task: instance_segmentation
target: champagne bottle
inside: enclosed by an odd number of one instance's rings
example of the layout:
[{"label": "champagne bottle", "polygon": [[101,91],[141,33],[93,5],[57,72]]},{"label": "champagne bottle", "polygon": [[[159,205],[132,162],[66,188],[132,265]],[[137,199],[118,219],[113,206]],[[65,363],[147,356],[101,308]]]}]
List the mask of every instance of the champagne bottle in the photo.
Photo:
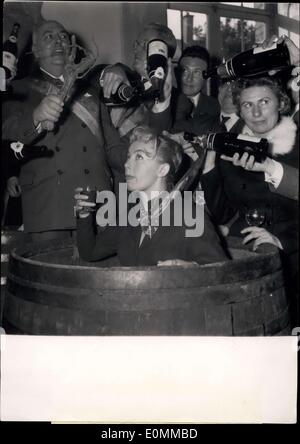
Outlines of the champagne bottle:
[{"label": "champagne bottle", "polygon": [[24,163],[35,158],[46,157],[52,157],[54,153],[53,150],[48,149],[48,147],[44,145],[40,146],[25,145],[18,141],[16,142],[9,142],[9,151],[8,158],[9,156],[9,161],[14,162],[22,162]]},{"label": "champagne bottle", "polygon": [[255,161],[260,162],[264,161],[268,155],[269,147],[268,139],[241,134],[225,133],[214,133],[198,136],[192,133],[184,132],[184,139],[191,142],[194,146],[196,151],[202,152],[203,149],[212,150],[218,153],[231,157],[237,152],[240,156],[246,152],[250,155],[254,155]]},{"label": "champagne bottle", "polygon": [[135,99],[139,96],[139,92],[138,89],[128,85],[124,83],[121,83],[118,88],[117,91],[108,98],[103,97],[103,91],[101,88],[100,93],[100,98],[109,106],[118,106],[127,104]]},{"label": "champagne bottle", "polygon": [[272,47],[265,49],[259,47],[242,52],[238,54],[219,66],[203,72],[203,77],[206,79],[210,77],[217,76],[226,79],[247,78],[266,73],[272,70],[280,70],[288,67],[291,65],[289,53],[288,49],[284,42],[279,44],[275,43]]},{"label": "champagne bottle", "polygon": [[14,67],[16,63],[18,54],[18,48],[17,44],[18,34],[20,27],[20,23],[14,23],[11,34],[8,39],[4,42],[3,47],[3,67],[5,71],[6,75],[6,80],[10,80],[13,76]]},{"label": "champagne bottle", "polygon": [[167,74],[168,66],[168,47],[166,43],[162,40],[158,39],[154,39],[149,41],[147,47],[147,72],[149,76],[156,98],[162,98],[163,88],[164,82]]}]

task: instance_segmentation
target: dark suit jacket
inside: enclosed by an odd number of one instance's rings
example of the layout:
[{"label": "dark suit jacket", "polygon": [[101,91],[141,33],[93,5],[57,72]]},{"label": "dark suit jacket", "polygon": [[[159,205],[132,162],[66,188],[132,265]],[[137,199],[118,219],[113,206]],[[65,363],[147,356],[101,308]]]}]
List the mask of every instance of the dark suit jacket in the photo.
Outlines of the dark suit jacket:
[{"label": "dark suit jacket", "polygon": [[[54,151],[54,156],[50,158],[42,158],[31,160],[21,167],[20,180],[22,191],[23,219],[25,231],[34,232],[75,228],[75,220],[73,212],[74,200],[74,189],[79,186],[86,185],[94,186],[99,190],[111,189],[111,174],[107,162],[103,142],[99,143],[86,124],[70,111],[67,104],[55,131],[44,133],[39,137],[33,125],[33,111],[43,98],[43,94],[31,88],[32,78],[28,78],[14,82],[14,100],[7,104],[10,108],[3,126],[3,136],[9,140],[19,140],[30,145],[33,140],[36,145],[45,145]],[[79,86],[79,90],[82,95],[87,92],[92,96],[87,96],[87,100],[97,99],[97,93],[92,90],[83,89]],[[48,79],[51,83],[51,77],[38,71],[33,77]]]},{"label": "dark suit jacket", "polygon": [[[216,133],[223,132],[227,132],[227,129],[225,125],[221,122],[220,117],[220,113],[218,114],[210,117],[210,118],[207,122],[207,126],[211,133],[212,132],[218,132]],[[230,132],[237,134],[241,133],[245,125],[244,121],[243,121],[240,117],[229,131]]]},{"label": "dark suit jacket", "polygon": [[77,238],[79,253],[83,260],[92,261],[96,261],[117,254],[121,265],[124,266],[138,266],[157,265],[157,262],[172,259],[180,259],[188,261],[195,261],[200,264],[227,260],[227,256],[221,246],[220,241],[216,232],[206,213],[204,213],[204,233],[199,237],[186,237],[186,231],[187,225],[175,226],[172,217],[173,204],[171,210],[171,226],[160,226],[151,239],[147,235],[139,248],[141,230],[141,226],[133,227],[129,226],[125,227],[108,227],[103,231],[96,234],[92,216],[82,219],[77,219]]},{"label": "dark suit jacket", "polygon": [[214,98],[201,93],[199,99],[198,104],[191,117],[193,106],[190,100],[183,93],[179,93],[177,100],[176,106],[175,121],[172,129],[177,132],[186,131],[200,135],[210,131],[212,123],[217,116],[219,116],[220,108],[218,101]]}]

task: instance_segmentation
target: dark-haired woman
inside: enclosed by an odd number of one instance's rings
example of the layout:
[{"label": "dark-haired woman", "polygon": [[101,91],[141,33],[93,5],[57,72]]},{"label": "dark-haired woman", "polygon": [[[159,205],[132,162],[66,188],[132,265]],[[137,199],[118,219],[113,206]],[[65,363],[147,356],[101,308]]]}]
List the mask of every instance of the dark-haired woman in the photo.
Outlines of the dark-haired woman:
[{"label": "dark-haired woman", "polygon": [[[127,226],[108,226],[104,231],[95,234],[95,221],[91,214],[85,210],[90,204],[84,200],[84,195],[79,192],[75,195],[77,216],[77,233],[79,254],[84,260],[95,261],[117,254],[121,266],[175,265],[202,264],[226,260],[226,255],[222,248],[217,234],[205,211],[200,211],[196,220],[197,210],[196,204],[192,201],[190,206],[186,205],[185,198],[182,207],[176,207],[176,199],[165,207],[168,197],[166,193],[172,189],[174,177],[182,158],[182,151],[180,145],[173,141],[164,137],[157,137],[150,129],[143,127],[136,127],[131,136],[131,142],[125,167],[127,186],[129,192],[136,192],[141,196],[140,203],[140,208],[133,220],[128,217]],[[193,211],[191,215],[195,221],[195,226],[186,223],[186,212],[189,208]],[[170,224],[163,224],[163,217],[169,207],[170,213]],[[187,230],[197,229],[197,223],[199,229],[195,236],[188,237]],[[183,219],[181,224],[175,221],[179,215]],[[150,224],[144,223],[148,216],[152,219]],[[147,211],[151,207],[152,214]],[[158,202],[162,203],[161,207]]]},{"label": "dark-haired woman", "polygon": [[[289,99],[281,90],[277,83],[269,78],[259,78],[240,81],[236,83],[233,97],[241,117],[246,122],[242,133],[268,139],[270,146],[270,156],[265,163],[266,169],[254,172],[246,170],[243,166],[244,159],[235,154],[233,158],[224,157],[220,159],[213,151],[208,153],[201,181],[207,205],[216,223],[229,226],[229,234],[244,237],[243,243],[253,242],[254,251],[260,244],[267,243],[277,246],[281,252],[288,284],[295,285],[298,271],[297,255],[298,237],[298,209],[296,200],[288,198],[272,192],[270,188],[278,185],[278,170],[275,165],[281,163],[297,168],[298,160],[297,127],[292,118],[285,115],[289,112]],[[247,226],[252,224],[249,215],[255,210],[261,221],[259,226]],[[274,168],[269,168],[272,161]]]}]

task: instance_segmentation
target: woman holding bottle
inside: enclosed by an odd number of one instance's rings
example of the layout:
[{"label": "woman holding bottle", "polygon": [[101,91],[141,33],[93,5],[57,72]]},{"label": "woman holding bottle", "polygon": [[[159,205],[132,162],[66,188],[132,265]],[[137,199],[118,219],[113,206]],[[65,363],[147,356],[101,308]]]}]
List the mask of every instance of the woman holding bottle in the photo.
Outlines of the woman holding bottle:
[{"label": "woman holding bottle", "polygon": [[285,279],[285,285],[292,302],[292,324],[297,325],[297,291],[298,259],[298,225],[297,221],[298,213],[297,201],[272,192],[270,188],[278,186],[280,179],[280,173],[275,166],[281,163],[297,168],[298,160],[297,127],[292,118],[287,116],[290,107],[288,97],[281,90],[274,80],[267,78],[240,80],[236,85],[234,93],[234,100],[237,105],[239,114],[246,124],[242,133],[268,139],[270,149],[269,156],[255,172],[248,163],[249,170],[245,168],[249,153],[244,153],[241,157],[236,153],[231,159],[224,155],[219,156],[213,151],[208,152],[201,182],[204,192],[206,203],[216,223],[220,225],[227,225],[229,235],[242,236],[244,245],[253,242],[253,251],[261,244],[272,244],[278,247],[281,254]]},{"label": "woman holding bottle", "polygon": [[[229,233],[233,235],[247,235],[242,242],[246,243],[253,240],[255,249],[262,243],[270,243],[282,250],[289,251],[295,249],[296,226],[295,222],[297,211],[296,202],[271,192],[269,186],[276,186],[277,176],[277,170],[270,168],[272,160],[268,157],[263,165],[266,170],[253,172],[246,170],[236,162],[243,162],[245,157],[249,158],[246,153],[240,158],[239,154],[234,155],[230,163],[227,156],[217,157],[216,152],[210,151],[207,156],[201,181],[208,207],[217,223],[222,225],[228,223],[238,213],[239,215],[231,226]],[[271,148],[270,157],[292,166],[297,166],[297,157],[296,138],[297,128],[291,117],[286,116],[290,106],[288,97],[281,90],[275,81],[269,78],[241,80],[235,84],[234,99],[241,117],[245,123],[242,133],[267,139]],[[250,221],[251,214],[255,209],[260,215],[260,221],[258,226]]]}]

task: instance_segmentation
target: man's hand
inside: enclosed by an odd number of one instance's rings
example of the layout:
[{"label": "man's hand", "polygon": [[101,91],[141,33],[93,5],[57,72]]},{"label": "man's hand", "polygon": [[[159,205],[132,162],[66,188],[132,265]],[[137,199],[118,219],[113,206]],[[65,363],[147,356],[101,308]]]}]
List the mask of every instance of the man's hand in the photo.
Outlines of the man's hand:
[{"label": "man's hand", "polygon": [[249,171],[258,172],[263,172],[268,174],[271,176],[274,172],[275,167],[273,161],[268,156],[263,163],[259,163],[261,162],[256,162],[254,156],[248,154],[246,151],[240,158],[239,154],[235,153],[233,157],[231,157],[224,155],[220,155],[221,159],[232,162],[234,166],[239,166]]},{"label": "man's hand", "polygon": [[184,139],[184,134],[183,132],[172,134],[167,131],[163,131],[163,135],[173,140],[179,144],[180,144],[183,150],[188,156],[192,158],[193,161],[196,161],[199,157],[192,144]]},{"label": "man's hand", "polygon": [[253,245],[253,251],[256,251],[257,247],[261,244],[266,243],[271,244],[275,246],[280,249],[283,249],[280,240],[275,236],[269,232],[264,228],[253,226],[254,227],[249,227],[242,230],[240,234],[248,234],[243,240],[243,244],[245,244],[255,239],[255,241]]},{"label": "man's hand", "polygon": [[103,88],[103,94],[105,98],[110,98],[117,90],[120,84],[123,83],[130,85],[129,81],[125,72],[120,66],[113,65],[106,68],[105,68],[104,72],[103,77],[101,81]]},{"label": "man's hand", "polygon": [[[75,193],[74,198],[75,199],[74,214],[80,218],[85,218],[87,217],[91,214],[88,210],[89,207],[95,207],[97,203],[89,202],[85,202],[88,198],[88,196],[84,194],[80,194],[83,190],[83,188],[79,187],[75,189]],[[87,211],[84,211],[85,208],[87,208]]]},{"label": "man's hand", "polygon": [[43,129],[53,130],[54,124],[58,121],[63,109],[64,102],[58,96],[53,94],[49,94],[48,96],[44,97],[40,103],[35,109],[33,113],[33,117],[34,125],[37,126],[41,122]]},{"label": "man's hand", "polygon": [[21,194],[21,187],[20,187],[18,178],[15,176],[11,176],[7,181],[7,191],[10,197],[18,198]]}]

